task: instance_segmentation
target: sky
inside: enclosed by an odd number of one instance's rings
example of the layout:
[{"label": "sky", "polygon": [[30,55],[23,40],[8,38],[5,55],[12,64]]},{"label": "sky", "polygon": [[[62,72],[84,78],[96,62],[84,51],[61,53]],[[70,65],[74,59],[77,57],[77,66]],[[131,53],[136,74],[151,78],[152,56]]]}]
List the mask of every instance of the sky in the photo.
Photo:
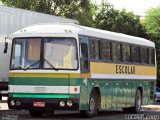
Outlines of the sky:
[{"label": "sky", "polygon": [[[127,10],[125,11],[131,12],[131,10],[134,14],[139,15],[143,17],[145,16],[145,13],[148,9],[153,8],[159,6],[160,6],[160,0],[108,0],[109,3],[113,4],[114,8],[117,9],[122,10],[124,8]],[[100,4],[103,0],[95,0],[97,4]],[[105,1],[107,0],[104,0]]]}]

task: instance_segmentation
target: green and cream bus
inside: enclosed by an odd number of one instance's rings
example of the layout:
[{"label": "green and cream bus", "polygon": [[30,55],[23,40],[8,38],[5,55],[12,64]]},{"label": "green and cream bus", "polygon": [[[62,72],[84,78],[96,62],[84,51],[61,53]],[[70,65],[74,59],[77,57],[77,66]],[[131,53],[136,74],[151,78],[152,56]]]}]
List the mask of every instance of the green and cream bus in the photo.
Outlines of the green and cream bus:
[{"label": "green and cream bus", "polygon": [[96,29],[73,24],[57,23],[59,24],[40,24],[31,26],[23,29],[13,34],[12,46],[9,77],[9,93],[8,104],[10,109],[27,109],[32,116],[41,116],[45,111],[52,110],[74,110],[78,111],[87,117],[97,116],[98,111],[115,108],[122,108],[124,112],[130,111],[133,112],[139,112],[141,109],[141,105],[152,103],[154,100],[154,95],[156,80],[156,65],[155,44],[148,40],[123,34]]}]

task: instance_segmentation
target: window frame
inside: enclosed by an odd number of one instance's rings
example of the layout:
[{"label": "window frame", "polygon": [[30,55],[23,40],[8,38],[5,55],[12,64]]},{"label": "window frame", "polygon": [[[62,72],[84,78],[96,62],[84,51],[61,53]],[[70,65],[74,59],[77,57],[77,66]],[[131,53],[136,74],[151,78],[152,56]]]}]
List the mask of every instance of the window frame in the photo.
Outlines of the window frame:
[{"label": "window frame", "polygon": [[[83,73],[89,73],[90,71],[90,61],[89,48],[89,42],[88,37],[80,35],[78,36],[79,42],[79,55],[80,63],[79,61],[80,65],[80,71]],[[87,46],[87,50],[88,48],[87,53],[88,54],[87,58],[83,57],[80,56],[81,52],[81,43],[88,45]],[[81,61],[87,61],[88,67],[89,68],[82,68],[81,65]]]},{"label": "window frame", "polygon": [[[41,56],[41,52],[42,52],[42,37],[17,37],[12,40],[12,46],[11,46],[11,55],[10,55],[11,57],[10,57],[10,65],[9,65],[9,68],[10,70],[25,70],[26,68],[22,68],[20,69],[20,68],[12,68],[12,57],[13,57],[13,53],[15,53],[15,47],[13,43],[15,43],[15,40],[17,40],[17,39],[40,39],[41,40],[41,43],[40,43],[40,63],[39,63],[39,68],[29,68],[30,70],[37,70],[37,69],[41,69],[41,58],[42,56]],[[24,54],[21,52],[21,55]],[[25,49],[26,49],[26,48]],[[26,51],[26,50],[25,50]],[[27,52],[28,52],[28,51]],[[26,56],[25,56],[26,57]]]},{"label": "window frame", "polygon": [[[149,64],[153,66],[154,65],[155,67],[155,56],[156,58],[155,54],[156,56],[155,52],[155,48],[148,48],[148,53]],[[150,53],[149,55],[150,49],[151,51],[151,57],[150,55],[149,57]],[[151,59],[150,61],[150,56],[151,58]],[[153,63],[152,61],[153,58]]]},{"label": "window frame", "polygon": [[[99,60],[106,62],[104,61],[108,62],[106,61],[111,62],[112,58],[111,47],[111,42],[108,40],[101,39],[100,41],[99,39]],[[102,59],[102,56],[101,56],[103,53],[104,52],[100,49],[103,49],[101,45],[102,43],[100,42],[104,42],[106,45],[106,42],[109,46],[109,58],[107,57],[107,59]],[[108,51],[106,52],[107,54],[108,52]],[[108,54],[106,55],[107,56],[108,56]],[[108,46],[107,45],[107,47],[108,47]],[[108,49],[107,48],[107,50],[108,50]]]},{"label": "window frame", "polygon": [[[126,43],[122,44],[122,61],[125,63],[132,63],[131,58],[131,45]],[[126,49],[126,59],[125,61],[124,58],[124,45]],[[126,48],[129,48],[129,60],[127,60],[128,59],[127,56],[127,51],[128,49]]]},{"label": "window frame", "polygon": [[43,58],[44,60],[44,39],[49,38],[61,38],[70,39],[74,39],[75,41],[76,53],[77,67],[76,69],[63,69],[59,68],[55,70],[69,70],[69,71],[73,70],[77,71],[79,68],[79,61],[78,57],[79,59],[78,55],[79,57],[78,52],[78,44],[77,46],[78,42],[77,44],[77,39],[73,37],[56,37],[52,36],[54,37],[17,37],[12,40],[11,55],[10,64],[10,68],[9,66],[10,70],[23,70],[26,68],[22,69],[14,68],[11,67],[12,62],[13,50],[14,52],[13,48],[14,50],[14,44],[12,43],[14,43],[16,39],[34,39],[38,38],[41,39],[40,50],[40,67],[38,68],[29,68],[29,70],[40,70],[38,69],[45,70],[54,70],[56,69],[48,68],[43,68],[44,63]]},{"label": "window frame", "polygon": [[[131,62],[134,64],[141,64],[141,63],[140,60],[141,62],[140,57],[140,46],[138,45],[131,45]],[[137,49],[138,48],[138,55],[136,54],[136,57],[138,57],[138,61],[136,60],[135,59],[135,54],[133,57],[133,47]],[[136,49],[136,53],[137,53],[137,51]],[[134,59],[133,60],[133,58],[134,58]]]},{"label": "window frame", "polygon": [[[114,63],[123,63],[122,56],[122,42],[111,42],[111,44],[112,48],[111,46],[111,51],[112,55],[111,53],[112,56],[111,56],[113,64]],[[116,54],[116,60],[113,59],[113,44],[115,44],[116,48],[115,52]],[[117,49],[117,45],[121,46],[120,47],[119,56],[120,54],[119,58],[120,57],[119,59],[117,55],[119,54],[117,54],[118,50]]]},{"label": "window frame", "polygon": [[[100,39],[95,38],[91,37],[88,37],[88,41],[89,55],[89,59],[93,60],[100,61],[100,42],[99,44]],[[91,46],[90,48],[91,44],[91,41],[95,43],[97,43],[98,49],[97,47],[98,52],[97,50],[98,53],[96,53],[96,47],[95,48],[95,52],[94,50],[95,54],[94,58],[91,57]],[[97,57],[99,58],[96,58],[96,54],[97,54]]]}]

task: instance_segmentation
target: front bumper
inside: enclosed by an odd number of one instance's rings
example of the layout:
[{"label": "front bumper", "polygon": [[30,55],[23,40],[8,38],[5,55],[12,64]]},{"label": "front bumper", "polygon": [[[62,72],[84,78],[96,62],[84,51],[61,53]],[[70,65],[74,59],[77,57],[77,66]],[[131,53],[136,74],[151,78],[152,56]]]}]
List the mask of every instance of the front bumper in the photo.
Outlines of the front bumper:
[{"label": "front bumper", "polygon": [[[9,97],[8,99],[8,103],[9,109],[24,109],[28,110],[31,109],[42,109],[49,110],[47,109],[56,110],[79,110],[79,100],[75,98],[62,98],[64,99],[60,98],[62,99],[57,98],[51,99],[35,98],[37,99],[33,98],[13,98]],[[44,102],[45,104],[45,106],[43,107],[34,107],[33,104],[35,102]],[[16,101],[20,101],[20,105],[11,105],[11,101],[14,100],[16,103]],[[74,104],[70,107],[66,105],[67,101],[72,101],[73,103]],[[59,102],[61,101],[65,101],[65,105],[64,107],[60,107]]]}]

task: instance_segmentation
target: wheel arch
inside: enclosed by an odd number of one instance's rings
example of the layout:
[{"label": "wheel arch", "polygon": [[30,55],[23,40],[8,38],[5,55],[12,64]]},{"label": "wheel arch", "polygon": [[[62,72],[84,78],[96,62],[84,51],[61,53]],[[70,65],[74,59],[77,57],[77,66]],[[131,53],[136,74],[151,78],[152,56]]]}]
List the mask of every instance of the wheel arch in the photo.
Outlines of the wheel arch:
[{"label": "wheel arch", "polygon": [[93,87],[91,91],[91,95],[93,92],[96,96],[97,101],[98,105],[98,110],[102,109],[101,108],[101,92],[99,87]]},{"label": "wheel arch", "polygon": [[141,96],[143,96],[143,87],[142,86],[138,86],[136,93],[139,89],[141,93]]}]

